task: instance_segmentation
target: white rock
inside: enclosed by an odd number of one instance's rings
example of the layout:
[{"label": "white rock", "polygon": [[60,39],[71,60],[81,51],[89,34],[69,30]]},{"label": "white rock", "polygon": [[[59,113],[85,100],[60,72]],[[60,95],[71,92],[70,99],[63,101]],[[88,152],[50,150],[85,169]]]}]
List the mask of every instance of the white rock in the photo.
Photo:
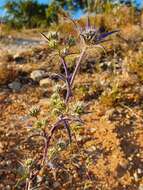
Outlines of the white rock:
[{"label": "white rock", "polygon": [[49,78],[45,78],[45,79],[40,80],[40,86],[42,87],[46,87],[44,88],[51,86],[52,82]]},{"label": "white rock", "polygon": [[138,174],[142,174],[142,170],[139,168],[138,167],[137,172]]},{"label": "white rock", "polygon": [[17,81],[14,81],[10,83],[9,82],[8,87],[14,91],[17,91],[21,89],[22,85],[21,83]]},{"label": "white rock", "polygon": [[37,70],[33,71],[30,75],[30,78],[36,81],[40,81],[42,79],[46,76],[46,72],[42,70]]},{"label": "white rock", "polygon": [[42,180],[42,177],[39,175],[37,175],[37,181],[39,184]]},{"label": "white rock", "polygon": [[138,176],[136,172],[133,174],[133,175],[136,182],[138,181]]}]

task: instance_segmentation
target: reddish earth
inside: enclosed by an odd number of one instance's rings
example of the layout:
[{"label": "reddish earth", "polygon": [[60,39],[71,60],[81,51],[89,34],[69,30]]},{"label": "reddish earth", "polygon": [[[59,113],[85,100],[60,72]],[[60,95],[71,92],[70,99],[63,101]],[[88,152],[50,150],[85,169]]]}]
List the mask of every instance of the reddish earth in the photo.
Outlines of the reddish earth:
[{"label": "reddish earth", "polygon": [[[116,39],[116,40],[108,44],[107,49],[107,57],[102,53],[97,54],[93,51],[89,51],[86,58],[83,61],[80,73],[76,78],[74,90],[74,97],[72,97],[71,104],[75,104],[78,100],[83,101],[86,105],[85,110],[81,117],[84,122],[83,126],[71,125],[72,137],[72,145],[66,146],[68,138],[64,129],[58,130],[52,139],[48,153],[48,162],[43,171],[40,171],[39,178],[42,177],[43,181],[42,187],[38,188],[40,190],[104,190],[143,190],[143,67],[143,44],[139,40],[128,38],[128,43]],[[20,163],[29,158],[36,159],[43,153],[43,142],[39,137],[29,140],[31,126],[34,126],[35,119],[29,116],[29,111],[33,106],[40,107],[39,119],[47,119],[49,123],[53,123],[55,119],[52,115],[49,103],[52,92],[53,83],[49,84],[48,88],[40,87],[38,83],[33,83],[29,78],[31,71],[38,69],[44,69],[49,72],[53,72],[62,71],[55,54],[45,47],[30,50],[18,55],[22,62],[17,62],[19,59],[14,59],[13,56],[5,55],[1,60],[1,65],[6,65],[0,71],[0,84],[0,180],[0,190],[24,190],[25,180],[23,177],[23,168]],[[16,79],[20,80],[22,84],[22,88],[17,92],[10,90],[7,85]],[[69,59],[71,70],[75,62]],[[46,131],[49,131],[49,124]]]}]

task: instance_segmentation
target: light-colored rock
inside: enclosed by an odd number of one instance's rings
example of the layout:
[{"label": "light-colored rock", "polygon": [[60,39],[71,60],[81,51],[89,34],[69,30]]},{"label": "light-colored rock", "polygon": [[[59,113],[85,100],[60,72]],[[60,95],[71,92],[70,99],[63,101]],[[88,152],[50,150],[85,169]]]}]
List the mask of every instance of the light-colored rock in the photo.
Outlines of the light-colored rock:
[{"label": "light-colored rock", "polygon": [[22,84],[21,83],[17,81],[14,81],[10,83],[9,82],[8,86],[11,90],[16,91],[20,90],[22,86]]},{"label": "light-colored rock", "polygon": [[30,78],[36,81],[39,81],[45,77],[47,76],[45,75],[47,75],[45,71],[41,70],[36,70],[32,72],[31,71]]},{"label": "light-colored rock", "polygon": [[139,180],[137,173],[135,172],[133,175],[136,182]]},{"label": "light-colored rock", "polygon": [[52,82],[53,81],[48,78],[47,78],[40,80],[40,82],[39,83],[41,87],[45,87],[46,88],[51,86]]}]

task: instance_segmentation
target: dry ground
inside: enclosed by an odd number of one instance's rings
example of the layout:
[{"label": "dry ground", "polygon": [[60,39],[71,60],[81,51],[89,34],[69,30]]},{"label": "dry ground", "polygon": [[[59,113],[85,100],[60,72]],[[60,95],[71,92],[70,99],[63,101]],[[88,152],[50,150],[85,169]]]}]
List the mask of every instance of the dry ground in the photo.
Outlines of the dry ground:
[{"label": "dry ground", "polygon": [[[91,189],[96,190],[143,190],[143,35],[142,30],[139,25],[130,23],[128,26],[123,25],[121,33],[126,41],[117,36],[110,42],[106,46],[107,56],[102,52],[98,53],[92,50],[87,52],[87,55],[82,64],[80,72],[75,82],[73,102],[79,100],[85,102],[87,106],[85,112],[82,116],[84,122],[84,126],[72,126],[72,135],[73,141],[70,146],[62,148],[58,151],[55,150],[60,143],[65,143],[67,139],[66,134],[64,130],[59,130],[54,137],[49,152],[49,164],[45,170],[41,175],[44,176],[44,186],[40,189],[61,190],[87,190]],[[40,107],[40,113],[39,118],[47,118],[49,122],[52,122],[49,104],[49,99],[52,93],[52,87],[53,83],[47,88],[40,87],[37,83],[32,83],[29,79],[30,72],[36,69],[44,69],[49,72],[58,71],[63,72],[53,51],[49,50],[45,45],[19,54],[21,58],[22,62],[17,62],[13,55],[7,54],[1,56],[0,79],[0,175],[0,189],[5,190],[11,190],[15,185],[17,181],[21,178],[22,168],[19,162],[29,158],[34,158],[42,153],[41,146],[43,142],[38,139],[28,141],[29,131],[29,127],[34,124],[34,119],[28,116],[29,111],[32,106]],[[6,85],[17,78],[24,84],[19,92],[12,92]],[[22,181],[16,189],[24,189],[24,182]],[[74,62],[70,60],[70,66],[72,70]],[[49,166],[52,162],[52,167]]]}]

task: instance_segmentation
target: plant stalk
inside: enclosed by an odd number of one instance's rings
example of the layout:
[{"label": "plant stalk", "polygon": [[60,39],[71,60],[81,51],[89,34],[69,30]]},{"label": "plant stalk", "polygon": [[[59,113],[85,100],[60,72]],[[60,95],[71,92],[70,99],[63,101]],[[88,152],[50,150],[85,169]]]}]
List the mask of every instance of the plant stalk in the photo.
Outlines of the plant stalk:
[{"label": "plant stalk", "polygon": [[86,50],[86,46],[85,45],[80,55],[78,60],[74,71],[71,79],[70,82],[71,88],[73,84],[77,73],[79,69],[82,59],[85,54]]}]

